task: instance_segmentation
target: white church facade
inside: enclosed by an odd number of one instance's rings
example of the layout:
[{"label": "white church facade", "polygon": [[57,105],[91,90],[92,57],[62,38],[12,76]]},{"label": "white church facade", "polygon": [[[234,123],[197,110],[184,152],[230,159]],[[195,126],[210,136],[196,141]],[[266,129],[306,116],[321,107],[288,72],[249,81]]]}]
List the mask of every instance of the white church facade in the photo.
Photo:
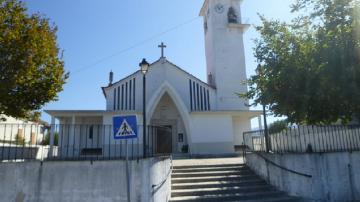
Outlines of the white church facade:
[{"label": "white church facade", "polygon": [[[207,82],[202,81],[166,59],[163,54],[158,60],[151,63],[146,74],[146,125],[166,127],[170,129],[170,137],[159,140],[159,144],[171,144],[167,153],[181,153],[184,145],[188,145],[188,154],[193,155],[226,155],[235,153],[235,146],[243,144],[242,133],[251,129],[251,119],[260,116],[261,112],[249,110],[246,100],[239,98],[236,93],[247,92],[247,86],[241,83],[246,79],[246,73],[243,38],[243,34],[250,25],[242,24],[240,6],[241,0],[206,0],[199,13],[204,19]],[[139,136],[139,144],[142,144],[143,108],[143,73],[139,70],[116,82],[112,82],[112,77],[107,87],[101,87],[106,101],[106,110],[45,110],[52,118],[52,125],[57,120],[61,124],[79,125],[83,124],[90,125],[111,125],[114,116],[125,115],[136,115],[137,119]],[[77,135],[85,132],[73,130],[67,141],[74,141]],[[103,140],[102,145],[117,143],[113,140],[108,140],[101,137],[95,137]],[[96,131],[103,135],[101,131]]]}]

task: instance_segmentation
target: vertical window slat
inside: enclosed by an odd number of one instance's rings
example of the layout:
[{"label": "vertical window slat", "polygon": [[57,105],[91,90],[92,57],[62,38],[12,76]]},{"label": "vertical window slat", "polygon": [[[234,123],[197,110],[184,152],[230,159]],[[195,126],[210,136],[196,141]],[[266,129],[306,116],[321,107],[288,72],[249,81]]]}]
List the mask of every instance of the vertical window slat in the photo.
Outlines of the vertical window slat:
[{"label": "vertical window slat", "polygon": [[118,94],[117,99],[117,110],[120,110],[120,85],[117,89],[117,96]]},{"label": "vertical window slat", "polygon": [[135,99],[136,95],[135,94],[136,90],[135,86],[136,88],[135,83],[135,78],[133,78],[133,110],[135,110]]},{"label": "vertical window slat", "polygon": [[207,98],[208,110],[210,111],[211,110],[210,105],[209,92],[209,90],[207,90]]},{"label": "vertical window slat", "polygon": [[113,94],[114,98],[113,96],[113,110],[116,110],[116,89],[115,87]]},{"label": "vertical window slat", "polygon": [[132,96],[131,93],[132,95],[132,80],[130,80],[129,83],[129,110],[132,110],[132,98],[131,100]]},{"label": "vertical window slat", "polygon": [[190,79],[189,80],[189,88],[190,92],[189,90],[190,94],[190,106],[191,112],[193,109],[193,103],[192,99],[193,101],[192,94],[192,83]]},{"label": "vertical window slat", "polygon": [[200,86],[200,107],[202,111],[204,110],[203,105],[203,88],[204,87]]},{"label": "vertical window slat", "polygon": [[204,105],[204,110],[207,111],[208,110],[207,107],[207,101],[206,94],[206,90],[204,87],[203,91]]},{"label": "vertical window slat", "polygon": [[121,87],[121,110],[124,110],[124,84],[122,84]]},{"label": "vertical window slat", "polygon": [[197,110],[196,103],[196,85],[194,81],[193,82],[193,96],[194,110],[196,111]]},{"label": "vertical window slat", "polygon": [[128,82],[126,82],[125,85],[125,110],[128,110]]},{"label": "vertical window slat", "polygon": [[197,107],[198,111],[200,108],[200,103],[199,100],[200,102],[199,97],[199,85],[200,84],[196,83],[196,93]]}]

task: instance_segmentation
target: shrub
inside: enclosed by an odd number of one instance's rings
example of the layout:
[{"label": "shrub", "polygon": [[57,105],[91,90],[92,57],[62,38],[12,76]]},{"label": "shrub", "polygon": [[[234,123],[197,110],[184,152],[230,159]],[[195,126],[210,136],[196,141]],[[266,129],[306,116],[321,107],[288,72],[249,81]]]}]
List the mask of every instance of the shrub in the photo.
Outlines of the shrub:
[{"label": "shrub", "polygon": [[[49,145],[50,139],[50,133],[47,133],[45,136],[45,137],[42,142],[42,145]],[[58,146],[58,136],[59,136],[57,132],[54,134],[54,145],[57,146]]]},{"label": "shrub", "polygon": [[17,134],[15,138],[15,144],[20,145],[25,145],[25,140],[23,136],[19,134]]}]

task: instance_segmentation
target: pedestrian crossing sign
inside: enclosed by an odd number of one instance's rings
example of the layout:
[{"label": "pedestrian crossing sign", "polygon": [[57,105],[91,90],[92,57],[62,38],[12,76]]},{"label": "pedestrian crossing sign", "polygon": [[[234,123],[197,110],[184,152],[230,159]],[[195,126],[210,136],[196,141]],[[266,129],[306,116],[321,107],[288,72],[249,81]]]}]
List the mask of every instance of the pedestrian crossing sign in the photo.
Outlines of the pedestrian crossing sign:
[{"label": "pedestrian crossing sign", "polygon": [[137,127],[136,116],[134,115],[131,115],[127,116],[117,116],[113,117],[113,129],[114,139],[126,139],[137,138]]}]

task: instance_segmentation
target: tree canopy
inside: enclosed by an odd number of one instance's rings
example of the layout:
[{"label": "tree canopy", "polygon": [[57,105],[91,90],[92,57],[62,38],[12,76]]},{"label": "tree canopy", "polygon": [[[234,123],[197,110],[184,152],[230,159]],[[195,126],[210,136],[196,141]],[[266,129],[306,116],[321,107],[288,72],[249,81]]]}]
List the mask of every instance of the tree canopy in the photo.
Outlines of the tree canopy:
[{"label": "tree canopy", "polygon": [[0,114],[4,114],[18,118],[28,118],[34,115],[33,111],[38,110],[46,103],[56,99],[57,93],[61,91],[63,85],[68,77],[64,70],[64,64],[62,57],[59,53],[60,50],[56,41],[56,35],[57,27],[54,25],[50,25],[49,20],[40,14],[27,15],[27,10],[24,4],[16,0],[0,0]]},{"label": "tree canopy", "polygon": [[253,104],[265,104],[276,116],[287,116],[289,121],[295,123],[305,123],[312,124],[331,123],[340,120],[347,122],[354,117],[360,117],[360,8],[358,0],[298,0],[291,6],[291,11],[299,15],[289,23],[266,19],[264,16],[260,16],[263,23],[255,28],[261,35],[260,39],[255,40],[256,45],[254,53],[258,63],[256,74],[248,79],[249,89],[248,93],[241,95],[247,98],[255,100]]}]

